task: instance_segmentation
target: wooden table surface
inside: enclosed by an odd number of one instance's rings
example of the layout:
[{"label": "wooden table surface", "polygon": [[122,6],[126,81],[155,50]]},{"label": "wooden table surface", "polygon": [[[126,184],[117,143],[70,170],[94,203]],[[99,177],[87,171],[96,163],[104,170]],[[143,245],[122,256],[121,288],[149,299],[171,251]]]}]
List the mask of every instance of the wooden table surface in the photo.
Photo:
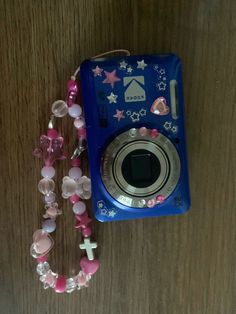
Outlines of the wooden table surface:
[{"label": "wooden table surface", "polygon": [[[236,52],[236,0],[179,1],[163,0],[126,0],[62,0],[55,1],[9,0],[0,0],[0,116],[1,130],[0,233],[0,313],[5,314],[52,314],[56,313],[113,314],[236,314],[236,201],[235,196],[236,178],[236,72],[235,68]],[[58,295],[42,288],[35,270],[35,262],[29,254],[33,231],[39,227],[42,217],[42,201],[36,187],[40,176],[41,161],[33,159],[31,152],[37,144],[39,135],[46,130],[51,102],[64,96],[67,78],[83,59],[107,50],[121,47],[130,49],[133,54],[167,52],[175,52],[182,58],[183,66],[187,135],[192,204],[191,211],[182,216],[146,219],[105,224],[94,222],[94,236],[99,244],[98,254],[101,262],[101,269],[94,277],[88,289],[72,294]],[[52,255],[52,265],[56,271],[68,274],[70,270],[78,269],[80,252],[78,248],[80,237],[73,227],[73,216],[69,205],[63,201],[64,214],[58,221],[58,231],[55,236],[56,245]],[[71,148],[73,143],[72,127],[67,120],[61,125],[62,133],[72,134],[69,140]],[[67,167],[65,162],[59,173],[66,173]]]}]

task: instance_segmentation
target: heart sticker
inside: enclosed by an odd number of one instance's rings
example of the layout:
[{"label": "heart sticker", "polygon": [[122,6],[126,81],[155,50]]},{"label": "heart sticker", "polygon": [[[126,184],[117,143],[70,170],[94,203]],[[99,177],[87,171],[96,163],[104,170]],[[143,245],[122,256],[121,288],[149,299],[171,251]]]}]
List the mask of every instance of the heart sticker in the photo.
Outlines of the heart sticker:
[{"label": "heart sticker", "polygon": [[156,99],[153,103],[150,110],[153,114],[160,115],[166,115],[168,114],[170,110],[166,103],[166,99],[164,97],[160,97]]}]

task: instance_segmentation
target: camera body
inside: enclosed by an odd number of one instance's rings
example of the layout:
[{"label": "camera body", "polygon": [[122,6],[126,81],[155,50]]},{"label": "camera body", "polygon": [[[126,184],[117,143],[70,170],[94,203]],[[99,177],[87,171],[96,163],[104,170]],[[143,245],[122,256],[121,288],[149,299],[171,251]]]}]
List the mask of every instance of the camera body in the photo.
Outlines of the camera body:
[{"label": "camera body", "polygon": [[81,81],[83,102],[87,131],[88,153],[92,185],[92,201],[94,214],[99,221],[107,221],[122,220],[152,216],[171,215],[184,213],[190,208],[190,201],[184,119],[184,106],[181,70],[181,63],[178,57],[172,54],[164,55],[150,55],[104,58],[85,60],[81,66]]}]

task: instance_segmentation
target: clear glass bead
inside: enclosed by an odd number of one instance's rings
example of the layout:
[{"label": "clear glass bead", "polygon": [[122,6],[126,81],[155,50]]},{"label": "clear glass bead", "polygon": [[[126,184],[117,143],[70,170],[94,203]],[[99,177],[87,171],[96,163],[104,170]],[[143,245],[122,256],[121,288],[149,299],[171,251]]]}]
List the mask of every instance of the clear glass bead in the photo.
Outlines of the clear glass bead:
[{"label": "clear glass bead", "polygon": [[41,276],[46,274],[50,269],[50,266],[48,262],[43,262],[38,264],[36,269],[37,273]]},{"label": "clear glass bead", "polygon": [[47,195],[51,192],[54,191],[55,185],[54,181],[51,179],[44,178],[39,181],[38,188],[41,193],[45,195]]},{"label": "clear glass bead", "polygon": [[48,289],[50,287],[54,288],[56,283],[56,280],[58,276],[58,274],[54,273],[53,273],[50,269],[47,273],[41,276],[40,277],[39,279],[43,284],[44,289]]},{"label": "clear glass bead", "polygon": [[68,107],[65,101],[61,100],[59,100],[55,101],[52,105],[52,113],[57,117],[61,117],[65,116],[68,112]]},{"label": "clear glass bead", "polygon": [[66,292],[69,293],[73,292],[76,288],[76,284],[73,278],[68,278],[66,281]]}]

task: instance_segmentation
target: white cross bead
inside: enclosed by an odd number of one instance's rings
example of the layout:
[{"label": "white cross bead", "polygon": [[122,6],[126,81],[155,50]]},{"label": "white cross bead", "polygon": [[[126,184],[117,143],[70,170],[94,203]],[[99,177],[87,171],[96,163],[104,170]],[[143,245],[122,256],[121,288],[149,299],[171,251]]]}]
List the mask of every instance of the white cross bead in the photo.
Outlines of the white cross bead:
[{"label": "white cross bead", "polygon": [[97,244],[96,242],[92,243],[90,242],[90,238],[85,238],[84,241],[84,243],[79,245],[80,249],[85,249],[87,254],[87,256],[89,260],[93,260],[94,258],[93,249],[97,248]]}]

